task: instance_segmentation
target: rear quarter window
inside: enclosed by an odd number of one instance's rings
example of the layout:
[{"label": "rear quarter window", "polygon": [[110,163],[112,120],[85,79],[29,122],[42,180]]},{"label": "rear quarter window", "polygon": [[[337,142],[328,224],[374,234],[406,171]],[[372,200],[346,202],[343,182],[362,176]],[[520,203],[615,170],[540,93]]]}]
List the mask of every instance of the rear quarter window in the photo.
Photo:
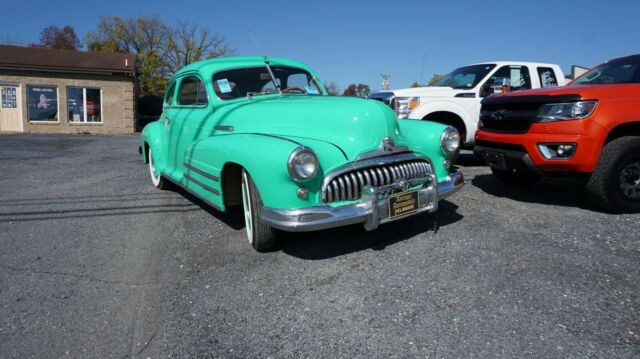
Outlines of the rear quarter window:
[{"label": "rear quarter window", "polygon": [[537,69],[538,75],[540,82],[542,88],[550,87],[554,87],[558,86],[558,81],[555,73],[553,69],[548,67],[538,67]]}]

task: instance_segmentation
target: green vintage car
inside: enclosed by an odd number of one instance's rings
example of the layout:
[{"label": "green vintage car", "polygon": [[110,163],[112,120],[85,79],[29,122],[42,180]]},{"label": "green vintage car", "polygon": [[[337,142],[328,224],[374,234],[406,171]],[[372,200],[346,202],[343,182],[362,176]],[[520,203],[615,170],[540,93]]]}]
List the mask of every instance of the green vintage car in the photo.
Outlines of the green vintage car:
[{"label": "green vintage car", "polygon": [[310,231],[360,223],[368,230],[374,230],[381,224],[421,212],[437,210],[439,201],[462,187],[464,183],[462,173],[451,166],[458,152],[460,137],[454,128],[432,122],[411,120],[398,121],[393,111],[382,102],[357,98],[329,96],[316,74],[303,63],[283,58],[237,57],[198,62],[181,69],[171,80],[165,93],[163,113],[160,119],[147,125],[142,132],[140,151],[149,168],[153,184],[162,190],[171,183],[178,185],[220,211],[243,207],[248,240],[259,251],[273,250],[277,245],[276,231]]}]

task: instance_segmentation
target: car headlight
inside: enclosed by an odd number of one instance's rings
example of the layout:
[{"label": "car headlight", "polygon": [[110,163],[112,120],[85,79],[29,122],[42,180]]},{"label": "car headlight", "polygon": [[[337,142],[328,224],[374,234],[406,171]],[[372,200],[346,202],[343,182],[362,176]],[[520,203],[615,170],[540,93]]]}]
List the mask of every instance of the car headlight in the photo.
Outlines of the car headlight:
[{"label": "car headlight", "polygon": [[539,122],[550,122],[568,120],[573,120],[585,118],[591,115],[597,106],[598,101],[578,101],[580,102],[564,103],[558,103],[546,104],[541,107],[537,115],[536,120]]},{"label": "car headlight", "polygon": [[291,177],[296,181],[306,181],[315,177],[318,169],[318,161],[316,156],[312,150],[304,146],[300,146],[291,153],[288,159],[288,171]]},{"label": "car headlight", "polygon": [[453,127],[449,126],[443,132],[441,136],[441,148],[444,153],[449,156],[455,156],[460,147],[460,135],[458,131]]},{"label": "car headlight", "polygon": [[399,119],[406,119],[409,115],[412,110],[416,108],[420,105],[420,97],[397,97],[395,100],[395,110],[396,114]]}]

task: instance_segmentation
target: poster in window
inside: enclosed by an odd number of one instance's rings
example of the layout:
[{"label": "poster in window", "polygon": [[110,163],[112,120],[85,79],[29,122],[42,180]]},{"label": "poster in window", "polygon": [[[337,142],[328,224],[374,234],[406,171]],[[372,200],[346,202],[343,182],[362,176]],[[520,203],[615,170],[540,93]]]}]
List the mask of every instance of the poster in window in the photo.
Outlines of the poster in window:
[{"label": "poster in window", "polygon": [[29,86],[27,95],[28,99],[28,112],[30,121],[57,121],[58,114],[57,87],[49,86]]}]

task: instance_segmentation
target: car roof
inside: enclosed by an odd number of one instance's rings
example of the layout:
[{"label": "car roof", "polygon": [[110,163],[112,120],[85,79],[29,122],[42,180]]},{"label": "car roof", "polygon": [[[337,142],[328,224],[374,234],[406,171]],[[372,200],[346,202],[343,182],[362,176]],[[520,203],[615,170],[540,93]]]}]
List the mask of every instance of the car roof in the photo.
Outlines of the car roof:
[{"label": "car roof", "polygon": [[[254,56],[246,56],[244,57],[232,57],[211,59],[195,62],[184,67],[177,72],[175,76],[178,76],[184,73],[196,71],[208,76],[209,75],[224,70],[236,68],[264,66],[264,57]],[[300,68],[308,71],[313,74],[312,70],[308,66],[301,62],[286,58],[272,57],[268,57],[271,66],[288,66]]]},{"label": "car roof", "polygon": [[531,62],[521,61],[506,61],[502,60],[500,61],[489,61],[478,63],[467,65],[468,66],[476,65],[491,64],[496,64],[497,66],[506,65],[518,64],[519,65],[538,66],[551,67],[560,66],[556,64],[546,63]]}]

